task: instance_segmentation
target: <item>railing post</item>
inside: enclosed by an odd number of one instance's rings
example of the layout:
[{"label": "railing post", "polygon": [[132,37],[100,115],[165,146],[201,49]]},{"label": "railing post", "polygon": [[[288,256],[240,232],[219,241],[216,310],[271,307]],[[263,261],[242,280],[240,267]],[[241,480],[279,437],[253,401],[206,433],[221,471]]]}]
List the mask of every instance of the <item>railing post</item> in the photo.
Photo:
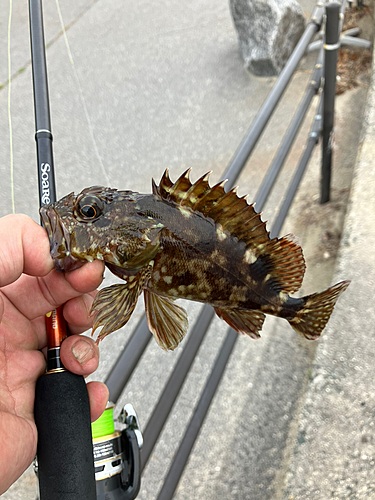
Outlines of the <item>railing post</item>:
[{"label": "railing post", "polygon": [[334,113],[336,77],[337,58],[339,46],[339,17],[341,4],[337,1],[326,4],[326,28],[324,50],[324,55],[325,59],[324,66],[324,77],[325,81],[324,86],[322,148],[321,194],[320,203],[325,203],[329,201],[330,197],[331,174],[332,156]]}]

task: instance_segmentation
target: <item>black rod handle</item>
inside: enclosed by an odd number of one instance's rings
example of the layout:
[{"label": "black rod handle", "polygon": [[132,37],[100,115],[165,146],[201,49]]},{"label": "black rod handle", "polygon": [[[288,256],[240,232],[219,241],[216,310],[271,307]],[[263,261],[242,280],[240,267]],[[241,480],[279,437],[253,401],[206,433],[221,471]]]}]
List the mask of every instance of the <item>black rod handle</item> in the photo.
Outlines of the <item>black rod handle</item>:
[{"label": "black rod handle", "polygon": [[96,491],[89,404],[85,381],[83,377],[64,371],[48,372],[37,380],[34,414],[38,432],[38,474],[40,494],[40,500],[96,500]]}]

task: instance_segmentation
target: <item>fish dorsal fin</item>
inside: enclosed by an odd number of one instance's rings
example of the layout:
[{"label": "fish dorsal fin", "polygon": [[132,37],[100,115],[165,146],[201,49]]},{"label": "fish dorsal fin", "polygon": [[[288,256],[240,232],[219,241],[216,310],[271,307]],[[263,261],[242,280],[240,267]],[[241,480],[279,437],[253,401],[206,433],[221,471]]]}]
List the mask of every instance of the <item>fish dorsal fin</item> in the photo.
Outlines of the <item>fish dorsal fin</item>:
[{"label": "fish dorsal fin", "polygon": [[180,204],[181,200],[180,195],[181,193],[181,197],[191,186],[191,183],[189,179],[189,174],[191,169],[189,169],[182,174],[178,180],[174,183],[170,180],[169,175],[169,169],[165,169],[159,185],[158,187],[153,180],[153,194],[160,196],[164,200]]},{"label": "fish dorsal fin", "polygon": [[174,350],[179,344],[184,337],[187,331],[188,323],[187,314],[185,310],[179,306],[173,303],[171,299],[157,295],[146,289],[144,291],[146,315],[149,329],[153,334],[155,339],[161,348],[165,350]]},{"label": "fish dorsal fin", "polygon": [[224,189],[225,180],[211,187],[208,181],[211,171],[192,184],[189,178],[190,169],[183,173],[175,183],[170,180],[168,168],[166,169],[158,187],[153,181],[153,193],[168,202],[174,203],[201,214],[212,219],[215,223],[220,224],[220,229],[236,237],[248,246],[254,247],[266,243],[270,240],[269,233],[266,229],[266,223],[261,220],[261,215],[256,212],[253,205],[249,205],[246,200],[246,196],[238,198],[237,187],[227,192]]},{"label": "fish dorsal fin", "polygon": [[276,292],[294,293],[301,287],[306,267],[303,255],[302,249],[294,236],[291,234],[281,238],[274,238],[264,245],[260,245],[255,249],[250,249],[250,253],[253,257],[253,262],[250,266],[250,272],[254,278],[259,273],[258,279],[263,280],[267,280]]}]

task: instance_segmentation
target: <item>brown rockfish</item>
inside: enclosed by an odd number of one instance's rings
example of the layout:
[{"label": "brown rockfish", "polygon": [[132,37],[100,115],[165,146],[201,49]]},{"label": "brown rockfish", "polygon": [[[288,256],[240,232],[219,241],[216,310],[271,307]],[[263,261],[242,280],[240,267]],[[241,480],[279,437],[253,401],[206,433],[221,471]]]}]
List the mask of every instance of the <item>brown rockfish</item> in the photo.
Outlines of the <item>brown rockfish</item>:
[{"label": "brown rockfish", "polygon": [[77,195],[71,193],[55,203],[41,209],[42,220],[49,236],[52,257],[57,271],[69,271],[95,259],[103,260],[108,268],[126,282],[101,289],[93,303],[92,312],[96,312],[93,329],[103,326],[98,340],[125,325],[133,312],[139,296],[143,290],[148,325],[162,349],[174,350],[187,331],[187,312],[175,303],[175,299],[180,298],[211,304],[217,315],[238,332],[257,339],[267,313],[286,319],[297,332],[308,339],[317,339],[326,325],[338,297],[349,286],[349,281],[343,281],[322,292],[299,298],[289,297],[301,287],[305,269],[305,264],[301,248],[292,236],[270,239],[266,224],[245,197],[238,197],[235,189],[225,192],[223,182],[210,188],[207,174],[192,184],[189,178],[190,168],[173,184],[166,169],[159,186],[152,182],[153,194],[142,194],[102,187],[87,188]]}]

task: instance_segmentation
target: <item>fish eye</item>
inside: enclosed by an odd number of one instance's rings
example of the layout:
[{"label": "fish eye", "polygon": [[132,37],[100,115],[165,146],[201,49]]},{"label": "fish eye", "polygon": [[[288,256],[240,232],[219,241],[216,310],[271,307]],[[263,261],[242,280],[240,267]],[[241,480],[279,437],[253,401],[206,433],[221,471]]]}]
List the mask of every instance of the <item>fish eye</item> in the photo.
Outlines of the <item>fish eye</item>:
[{"label": "fish eye", "polygon": [[102,214],[103,210],[103,205],[102,201],[98,198],[94,196],[83,196],[80,200],[79,198],[76,208],[76,212],[79,217],[84,221],[92,221],[98,218]]}]

